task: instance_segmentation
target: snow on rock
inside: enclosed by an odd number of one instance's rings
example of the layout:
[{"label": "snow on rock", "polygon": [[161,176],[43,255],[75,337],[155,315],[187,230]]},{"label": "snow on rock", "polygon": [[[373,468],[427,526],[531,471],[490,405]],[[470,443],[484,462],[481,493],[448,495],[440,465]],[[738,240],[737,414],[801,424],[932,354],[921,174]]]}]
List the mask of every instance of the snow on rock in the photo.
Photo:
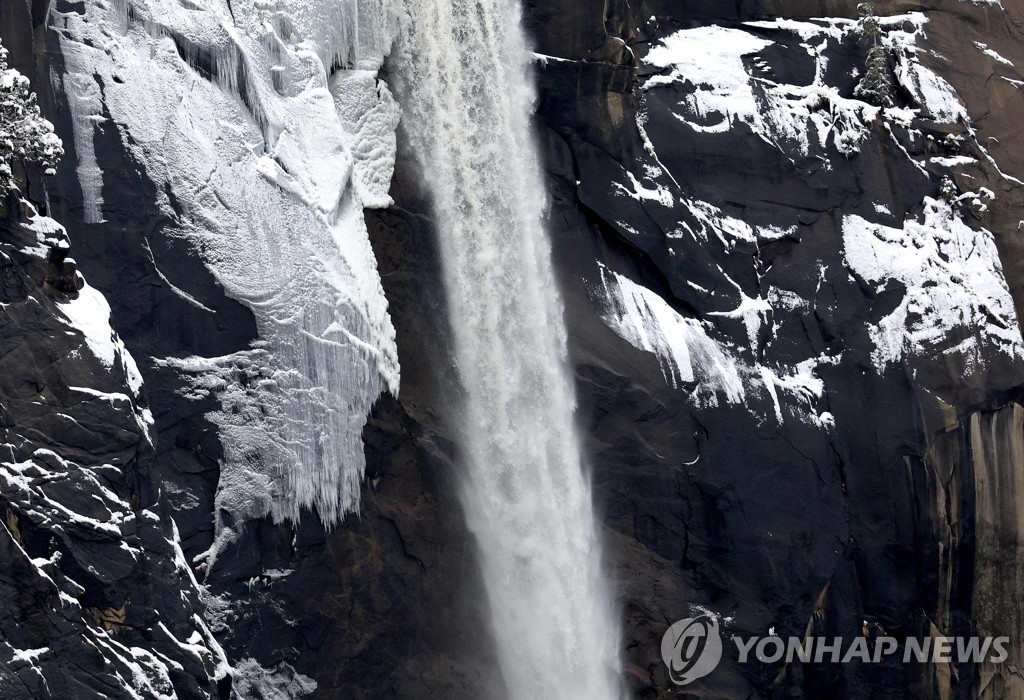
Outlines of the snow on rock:
[{"label": "snow on rock", "polygon": [[86,345],[91,353],[106,367],[112,368],[118,365],[123,367],[128,379],[130,387],[137,397],[142,385],[142,377],[135,362],[122,341],[113,330],[110,324],[110,307],[104,296],[86,283],[75,299],[64,300],[58,303],[58,307],[74,328],[83,334]]},{"label": "snow on rock", "polygon": [[63,145],[60,138],[56,136],[52,123],[41,116],[36,95],[32,90],[29,79],[14,68],[8,66],[8,50],[0,44],[0,147],[0,195],[5,195],[19,188],[13,165],[28,163],[38,164],[44,168],[47,175],[54,175],[56,166],[63,155]]},{"label": "snow on rock", "polygon": [[1024,344],[992,235],[988,230],[969,228],[944,201],[925,198],[922,221],[906,221],[901,229],[875,224],[855,215],[847,215],[842,223],[846,262],[852,271],[880,291],[887,289],[894,281],[904,286],[906,291],[900,304],[869,331],[875,346],[872,358],[879,370],[908,356],[929,356],[937,354],[955,354],[961,356],[968,367],[984,365],[993,354],[1003,354],[1013,358],[1024,358]]},{"label": "snow on rock", "polygon": [[[747,392],[756,389],[764,392],[771,403],[776,420],[782,424],[787,413],[808,424],[824,429],[832,428],[831,415],[819,407],[824,399],[824,383],[815,373],[816,366],[835,363],[835,358],[825,357],[808,358],[791,367],[774,367],[762,362],[752,362],[711,336],[709,327],[700,321],[682,316],[654,291],[602,266],[600,287],[596,290],[604,322],[618,335],[635,348],[653,353],[657,357],[666,383],[675,389],[690,389],[695,404],[700,407],[717,406],[721,398],[732,404],[744,404],[756,414],[756,405],[748,399]],[[782,306],[800,306],[807,303],[791,293],[775,290],[770,296]],[[758,315],[771,308],[760,300],[755,311]]]},{"label": "snow on rock", "polygon": [[[88,389],[80,390],[104,397],[122,398],[135,407],[139,399],[143,381],[136,362],[110,324],[110,308],[106,299],[99,291],[84,283],[78,294],[56,300],[56,308],[73,330],[81,334],[84,341],[82,349],[98,361],[103,368],[122,373],[132,396],[121,394],[106,394]],[[67,250],[69,246],[67,234],[63,226],[50,217],[40,215],[30,203],[22,201],[29,215],[26,228],[36,234],[39,257],[48,257],[51,249]],[[137,421],[143,432],[148,434],[148,428],[152,423],[152,418],[147,409],[140,408],[136,412]]]},{"label": "snow on rock", "polygon": [[690,83],[697,89],[685,97],[686,111],[692,118],[678,117],[699,132],[721,132],[731,130],[733,119],[753,124],[757,121],[758,108],[742,58],[762,50],[771,44],[744,31],[714,25],[679,31],[665,38],[661,44],[652,48],[644,59],[649,65],[668,70],[667,74],[652,77],[645,83],[647,89],[674,83]]},{"label": "snow on rock", "polygon": [[776,370],[763,365],[758,366],[761,380],[772,400],[777,421],[781,424],[784,422],[783,405],[779,398],[781,390],[793,398],[795,404],[803,409],[796,414],[810,423],[822,428],[834,427],[834,421],[830,413],[826,411],[819,413],[816,408],[824,393],[824,382],[813,372],[819,364],[832,362],[832,358],[810,358],[799,363],[788,372]]},{"label": "snow on rock", "polygon": [[968,122],[968,116],[965,108],[952,87],[947,81],[919,61],[918,39],[923,37],[927,19],[922,13],[909,13],[908,15],[886,18],[882,23],[887,30],[883,40],[896,56],[895,76],[898,83],[910,93],[926,117],[940,123]]},{"label": "snow on rock", "polygon": [[929,116],[935,121],[941,123],[954,123],[967,120],[966,110],[953,89],[947,81],[930,69],[915,61],[909,59],[909,54],[904,54],[901,58],[895,75],[902,86],[913,94]]},{"label": "snow on rock", "polygon": [[[647,201],[655,202],[670,209],[675,202],[671,193],[665,186],[657,185],[653,188],[647,188],[631,171],[623,170],[631,183],[631,188],[616,182],[612,182],[616,194],[628,196],[640,202]],[[651,172],[646,175],[651,178],[657,177],[658,173]]]},{"label": "snow on rock", "polygon": [[929,158],[929,162],[948,168],[966,165],[971,165],[977,163],[977,161],[974,157],[960,155],[958,156],[944,157],[938,156]]},{"label": "snow on rock", "polygon": [[602,266],[601,272],[603,300],[606,306],[603,316],[605,323],[621,337],[635,347],[657,355],[665,381],[675,388],[680,388],[685,384],[694,384],[694,399],[700,405],[718,405],[719,394],[729,403],[740,403],[744,396],[744,387],[736,359],[709,336],[699,321],[684,317],[673,309],[656,293]]},{"label": "snow on rock", "polygon": [[47,216],[40,215],[34,205],[22,199],[21,204],[26,208],[27,218],[22,224],[25,228],[35,233],[36,239],[33,245],[21,248],[21,252],[27,253],[40,258],[47,258],[53,250],[67,251],[70,247],[70,243],[65,228],[53,219]]},{"label": "snow on rock", "polygon": [[739,304],[734,309],[727,311],[711,312],[707,315],[741,320],[747,332],[748,341],[752,352],[756,352],[761,327],[767,314],[772,309],[767,299],[760,297],[751,297],[745,294],[743,289],[727,276],[728,280],[736,286],[739,297]]},{"label": "snow on rock", "polygon": [[[660,40],[643,59],[645,64],[663,71],[645,80],[644,92],[675,84],[682,94],[675,116],[699,133],[721,133],[743,123],[765,141],[789,154],[806,156],[816,148],[830,144],[845,157],[855,156],[870,132],[869,125],[878,118],[906,126],[917,114],[904,108],[881,109],[842,93],[825,81],[830,52],[847,50],[857,23],[851,19],[819,18],[803,21],[780,19],[745,23],[741,29],[711,26],[680,30]],[[950,85],[936,73],[919,62],[917,43],[928,19],[920,12],[879,18],[884,31],[884,43],[897,58],[896,79],[911,94],[926,117],[939,122],[950,123],[967,119],[966,111]],[[811,84],[797,85],[773,80],[769,66],[757,55],[775,43],[760,36],[771,32],[795,34],[816,68]]]},{"label": "snow on rock", "polygon": [[[831,148],[847,157],[856,157],[867,138],[886,138],[924,176],[930,167],[959,168],[978,162],[945,143],[942,151],[926,148],[920,140],[931,122],[962,124],[967,135],[949,137],[971,140],[985,158],[992,160],[976,139],[965,109],[952,87],[922,61],[943,58],[925,49],[927,16],[919,11],[879,18],[883,43],[891,54],[903,106],[882,109],[849,96],[857,74],[836,83],[833,58],[847,62],[856,42],[856,20],[838,18],[756,21],[730,27],[709,26],[676,30],[656,39],[645,56],[637,128],[651,164],[637,167],[612,184],[614,194],[632,197],[647,211],[679,204],[689,213],[675,226],[664,224],[667,238],[721,250],[726,254],[760,248],[764,242],[789,235],[793,228],[759,226],[727,214],[715,205],[686,196],[658,158],[658,135],[647,131],[648,110],[667,105],[674,117],[705,139],[735,128],[746,129],[790,158],[815,156],[826,171],[834,167],[828,158]],[[922,223],[908,222],[902,231],[884,229],[852,215],[846,218],[845,233],[851,269],[881,291],[896,281],[909,289],[902,304],[870,332],[876,344],[874,359],[880,368],[909,354],[956,353],[969,362],[982,362],[996,351],[1017,359],[1021,349],[1020,336],[990,233],[973,231],[957,218],[936,213],[945,205],[930,201]],[[720,306],[698,319],[684,319],[651,291],[638,292],[628,280],[619,285],[611,273],[603,272],[607,324],[634,346],[657,354],[667,379],[674,387],[685,383],[688,370],[700,394],[700,372],[690,368],[692,337],[715,338],[727,319],[743,322],[750,348],[715,345],[730,360],[749,395],[763,388],[780,421],[792,413],[825,429],[832,425],[812,368],[831,358],[804,358],[809,367],[779,366],[771,358],[771,339],[764,345],[764,335],[774,335],[775,308],[807,307],[807,300],[783,290],[746,289],[728,278],[738,293],[725,310]],[[959,199],[977,215],[986,212],[988,193],[964,193]],[[893,269],[872,270],[864,260],[874,253]],[[708,283],[688,282],[696,291],[710,296]],[[891,218],[888,207],[877,202],[875,212]],[[974,293],[964,293],[957,284],[977,287]],[[771,60],[782,51],[787,61]]]},{"label": "snow on rock", "polygon": [[[154,449],[148,430],[153,421],[142,395],[142,379],[131,356],[109,324],[110,309],[102,294],[89,286],[43,285],[69,247],[66,232],[56,221],[40,215],[30,203],[22,200],[16,214],[1,221],[0,254],[5,270],[0,361],[0,397],[5,417],[0,433],[0,508],[4,513],[0,527],[7,575],[0,585],[10,601],[18,588],[32,597],[31,615],[8,615],[0,621],[0,661],[6,669],[0,688],[23,684],[31,697],[99,696],[164,699],[179,698],[170,678],[185,671],[198,680],[221,678],[230,670],[215,639],[208,634],[180,654],[164,645],[164,636],[193,634],[189,618],[197,605],[197,583],[163,576],[170,551],[158,545],[165,523],[140,503],[146,495],[147,463]],[[160,619],[158,629],[140,629],[142,621]],[[145,612],[152,600],[161,600],[160,611]],[[57,663],[62,673],[44,672]]]},{"label": "snow on rock", "polygon": [[1002,64],[1013,67],[1014,65],[1011,61],[992,49],[986,44],[981,42],[975,41],[974,44],[980,51],[989,57]]},{"label": "snow on rock", "polygon": [[[727,215],[718,207],[705,201],[685,199],[684,204],[694,219],[697,231],[691,231],[697,240],[708,241],[712,235],[719,240],[726,250],[732,250],[738,242],[757,243],[781,239],[795,232],[795,225],[784,229],[777,226],[753,226],[742,220]],[[684,226],[690,227],[682,222]]]},{"label": "snow on rock", "polygon": [[[83,10],[65,13],[52,9],[52,23],[60,29],[66,72],[62,78],[75,120],[79,153],[90,154],[86,142],[97,113],[107,114],[133,158],[156,185],[160,205],[173,223],[165,234],[188,238],[228,293],[254,311],[262,341],[256,355],[273,378],[245,390],[250,426],[239,426],[237,416],[220,416],[227,451],[222,471],[222,503],[249,517],[298,518],[302,509],[315,507],[328,524],[357,509],[364,460],[360,434],[370,408],[383,389],[398,392],[399,372],[394,333],[363,218],[363,208],[388,206],[398,109],[385,83],[375,76],[391,43],[391,18],[382,2],[214,0],[200,4],[128,0],[110,3],[87,3]],[[80,173],[84,191],[98,189],[90,165]],[[213,359],[192,363],[201,374],[219,364]],[[225,383],[222,405],[233,406],[237,399]],[[262,407],[270,418],[256,421]]]},{"label": "snow on rock", "polygon": [[831,141],[843,155],[853,155],[867,136],[867,123],[879,116],[879,109],[858,100],[842,97],[837,89],[823,83],[827,59],[823,51],[853,26],[850,20],[817,20],[813,22],[776,20],[771,22],[750,22],[749,28],[793,32],[802,39],[801,47],[815,60],[815,77],[811,85],[790,85],[751,75],[749,66],[759,65],[756,54],[774,43],[745,30],[712,26],[677,31],[665,38],[644,57],[644,63],[668,71],[648,79],[644,86],[646,91],[677,82],[689,86],[675,116],[695,130],[706,134],[729,131],[737,123],[744,123],[764,140],[784,151],[792,150],[806,156],[815,144],[824,145]]}]

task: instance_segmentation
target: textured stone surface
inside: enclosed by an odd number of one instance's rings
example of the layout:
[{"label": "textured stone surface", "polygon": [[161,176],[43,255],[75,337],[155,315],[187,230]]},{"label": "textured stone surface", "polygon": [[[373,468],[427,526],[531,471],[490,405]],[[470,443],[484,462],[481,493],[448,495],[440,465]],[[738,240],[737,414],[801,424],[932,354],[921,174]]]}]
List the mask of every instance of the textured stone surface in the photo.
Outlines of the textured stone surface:
[{"label": "textured stone surface", "polygon": [[0,690],[5,697],[98,697],[107,693],[126,697],[132,687],[151,694],[178,687],[184,696],[213,697],[217,691],[215,680],[219,650],[203,624],[193,620],[193,611],[201,609],[200,592],[180,556],[172,523],[161,519],[145,399],[136,393],[137,370],[106,325],[110,357],[101,352],[104,330],[89,326],[83,331],[77,320],[91,313],[105,327],[104,306],[75,272],[64,231],[34,213],[30,206],[10,197],[0,227],[3,313],[0,334],[1,477],[0,504],[5,514],[0,536],[3,563],[0,583],[6,603],[0,621]]},{"label": "textured stone surface", "polygon": [[[858,156],[847,159],[830,147],[798,157],[781,152],[742,125],[719,134],[697,132],[672,116],[671,92],[643,93],[640,85],[658,71],[641,63],[649,48],[678,28],[773,18],[856,17],[855,2],[556,2],[527,2],[526,20],[540,54],[562,58],[538,64],[538,138],[546,169],[550,228],[564,294],[580,409],[610,568],[618,586],[628,680],[636,698],[676,697],[658,654],[663,630],[698,603],[732,618],[729,633],[801,635],[810,622],[817,633],[855,635],[868,621],[895,636],[992,631],[1020,639],[1019,549],[1020,362],[973,365],[956,355],[914,355],[877,370],[869,328],[899,305],[907,290],[896,283],[881,291],[850,273],[844,257],[843,216],[880,220],[875,203],[887,206],[889,227],[922,214],[922,200],[937,195],[943,166],[914,167],[926,147],[874,125]],[[68,395],[69,385],[124,392],[125,376],[108,376],[68,351],[80,339],[66,335],[41,284],[73,273],[14,252],[25,234],[12,212],[0,224],[4,256],[4,301],[19,299],[24,311],[5,309],[0,384],[5,432],[18,431],[83,469],[101,473],[128,513],[151,512],[121,539],[145,554],[135,562],[113,537],[95,538],[42,517],[23,492],[4,489],[2,638],[20,649],[52,647],[32,664],[0,660],[3,697],[96,698],[102,661],[75,631],[108,627],[114,638],[179,659],[184,668],[172,677],[179,698],[217,697],[212,667],[150,635],[157,617],[186,639],[190,610],[205,611],[232,665],[250,657],[266,668],[313,677],[318,698],[501,698],[474,557],[455,497],[459,449],[450,439],[448,336],[429,209],[409,157],[401,157],[392,190],[396,206],[367,218],[398,337],[403,379],[400,399],[382,398],[365,430],[367,477],[361,516],[326,531],[313,513],[296,526],[254,522],[205,575],[210,597],[176,571],[168,542],[173,516],[187,562],[210,548],[221,442],[206,415],[217,401],[185,399],[184,379],[152,358],[230,355],[256,338],[252,314],[228,298],[188,245],[173,237],[154,203],[153,188],[109,121],[98,126],[96,150],[104,175],[104,224],[85,224],[65,101],[53,92],[42,99],[69,152],[47,191],[51,214],[66,225],[76,265],[111,304],[111,323],[140,365],[154,446],[140,437],[133,408]],[[609,269],[660,295],[680,316],[703,320],[722,344],[748,364],[785,368],[820,354],[838,358],[815,369],[825,388],[815,406],[832,414],[832,430],[797,419],[798,401],[783,395],[780,423],[765,385],[749,380],[743,403],[697,404],[693,385],[668,383],[656,356],[628,344],[602,318],[601,284]],[[1024,65],[1021,8],[951,1],[876,3],[879,15],[925,10],[929,22],[921,60],[949,81],[963,100],[981,143],[1005,173],[1024,175],[1019,119],[1024,92],[1006,79],[1022,75],[974,47],[979,40],[1017,66]],[[1019,678],[961,666],[951,682],[943,669],[911,666],[741,666],[727,655],[721,670],[687,689],[706,697],[973,697],[1022,698]],[[796,227],[783,239],[727,245],[672,235],[681,221],[697,227],[693,211],[615,194],[651,162],[635,120],[642,109],[672,196],[712,203],[729,216],[760,226]],[[964,218],[993,232],[1018,310],[1024,303],[1024,258],[1017,229],[1023,190],[982,161],[950,172],[962,190],[988,186],[997,196],[980,219]],[[61,61],[40,5],[0,2],[0,33],[16,64],[40,86]],[[759,29],[775,45],[761,54],[764,76],[795,84],[808,83],[814,69],[792,33]],[[773,285],[811,303],[810,310],[775,309],[753,345],[741,319],[720,316]],[[829,78],[849,97],[863,52],[850,40],[831,48]],[[44,390],[90,432],[81,436],[58,425],[53,413],[26,407]],[[48,557],[62,552],[57,568],[82,586],[48,582],[32,559]],[[912,127],[941,138],[963,126],[917,121]],[[72,615],[63,615],[57,587],[81,601]],[[85,508],[88,498],[60,492],[67,505]],[[186,302],[169,285],[183,289],[211,312]],[[38,178],[27,195],[43,201]]]}]

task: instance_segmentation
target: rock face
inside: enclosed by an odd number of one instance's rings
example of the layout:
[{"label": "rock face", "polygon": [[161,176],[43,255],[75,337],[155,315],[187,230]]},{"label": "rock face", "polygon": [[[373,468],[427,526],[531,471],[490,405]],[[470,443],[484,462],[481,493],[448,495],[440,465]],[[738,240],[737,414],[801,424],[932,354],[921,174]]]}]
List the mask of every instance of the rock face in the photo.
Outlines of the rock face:
[{"label": "rock face", "polygon": [[[991,2],[876,2],[897,105],[884,110],[853,99],[868,49],[857,40],[855,2],[633,2],[526,2],[525,18],[538,54],[537,142],[545,162],[548,214],[606,552],[621,602],[626,672],[634,698],[677,697],[658,650],[666,626],[700,606],[724,616],[727,635],[857,635],[866,627],[895,637],[981,634],[1023,639],[1021,516],[1024,350],[1018,320],[1024,307],[1024,259],[1018,233],[1024,160],[1017,116],[1024,107],[1024,15],[1019,4]],[[80,7],[0,3],[0,38],[34,85],[68,152],[56,176],[45,183],[33,172],[0,221],[3,264],[2,443],[3,546],[0,687],[5,698],[503,697],[473,550],[456,498],[459,463],[447,401],[454,374],[431,213],[400,128],[390,207],[367,212],[366,224],[394,328],[403,377],[399,398],[382,395],[363,430],[366,464],[360,514],[329,528],[309,510],[298,521],[239,520],[217,495],[229,439],[218,418],[226,385],[247,390],[263,379],[248,358],[263,331],[251,308],[232,295],[158,202],[173,199],[132,147],[133,134],[97,98],[92,150],[102,176],[100,217],[79,177],[82,163],[55,17]],[[740,664],[728,652],[719,670],[684,690],[707,697],[1024,697],[1019,643],[1006,665]],[[204,391],[170,359],[217,358],[225,383]],[[226,523],[235,536],[208,567],[203,558]]]},{"label": "rock face", "polygon": [[[984,511],[1014,510],[1012,488],[1001,490],[998,507],[977,499],[988,469],[1007,475],[1021,470],[1008,445],[1018,434],[1006,419],[988,433],[968,427],[998,411],[1012,413],[1021,373],[1019,332],[1006,290],[996,316],[977,316],[972,285],[985,276],[1001,286],[1001,264],[1018,299],[1013,252],[1019,183],[997,172],[1014,173],[1012,153],[985,154],[1000,126],[963,117],[988,112],[974,105],[1004,94],[1001,86],[984,98],[961,69],[1003,83],[1018,79],[1016,49],[1002,36],[1014,10],[953,4],[939,8],[877,8],[880,13],[913,12],[881,20],[893,55],[899,106],[921,109],[903,124],[894,111],[865,119],[849,101],[864,52],[837,20],[813,20],[820,8],[741,6],[733,13],[710,7],[646,7],[634,16],[605,15],[603,24],[581,38],[578,17],[562,25],[557,10],[538,21],[538,52],[572,60],[546,60],[540,69],[542,137],[552,165],[553,228],[564,256],[565,288],[579,291],[568,315],[595,456],[594,469],[624,596],[627,651],[639,696],[661,696],[670,688],[657,646],[666,618],[682,618],[694,602],[732,617],[735,634],[801,636],[812,618],[820,634],[853,634],[866,621],[896,636],[984,632],[990,579],[1016,575],[977,556],[975,526],[996,551],[1013,551],[1016,526]],[[715,673],[702,683],[716,697],[801,693],[816,697],[1020,695],[1011,678],[994,691],[985,669],[957,668],[953,683],[939,671],[865,666],[821,667],[772,665]],[[996,194],[988,210],[945,209],[937,190],[944,175],[956,181],[960,192],[985,186]],[[973,433],[1000,466],[989,465],[969,448],[944,469],[927,457],[937,443]],[[919,91],[918,78],[930,68],[948,79],[965,107]],[[594,294],[610,296],[610,326],[620,338],[591,321]],[[828,11],[855,18],[853,5]],[[843,152],[846,137],[858,142],[856,152]],[[964,14],[976,36],[962,37]]]},{"label": "rock face", "polygon": [[133,690],[157,698],[178,689],[182,695],[217,697],[218,681],[226,678],[228,665],[206,622],[195,612],[202,609],[200,588],[183,557],[174,523],[163,517],[153,478],[154,449],[150,434],[153,418],[140,393],[141,379],[134,361],[108,323],[109,308],[101,294],[83,282],[68,254],[68,236],[56,221],[38,214],[29,202],[9,197],[2,226],[3,304],[3,358],[0,362],[0,394],[3,398],[3,482],[1,491],[5,516],[0,535],[4,565],[0,583],[7,603],[0,624],[4,656],[0,685],[5,697],[130,697]]}]

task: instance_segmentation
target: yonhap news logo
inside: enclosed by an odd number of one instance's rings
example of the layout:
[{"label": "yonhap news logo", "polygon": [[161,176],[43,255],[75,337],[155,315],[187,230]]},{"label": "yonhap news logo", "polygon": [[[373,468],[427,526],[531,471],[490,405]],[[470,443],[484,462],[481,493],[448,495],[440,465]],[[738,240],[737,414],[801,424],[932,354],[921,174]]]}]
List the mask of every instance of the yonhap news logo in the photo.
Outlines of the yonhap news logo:
[{"label": "yonhap news logo", "polygon": [[720,662],[723,648],[718,619],[713,614],[704,613],[699,616],[678,621],[667,630],[662,639],[661,646],[662,657],[669,671],[670,680],[677,685],[685,685],[712,672]]},{"label": "yonhap news logo", "polygon": [[[738,662],[742,664],[758,662],[768,664],[779,662],[826,663],[880,663],[894,659],[906,663],[980,663],[1003,664],[1009,657],[1010,637],[949,637],[937,636],[918,638],[908,637],[902,642],[891,636],[817,637],[779,637],[772,628],[767,636],[729,637],[736,649]],[[681,686],[689,684],[712,673],[722,660],[724,648],[719,615],[703,609],[695,609],[696,615],[677,621],[666,630],[661,640],[661,654],[672,683]]]}]

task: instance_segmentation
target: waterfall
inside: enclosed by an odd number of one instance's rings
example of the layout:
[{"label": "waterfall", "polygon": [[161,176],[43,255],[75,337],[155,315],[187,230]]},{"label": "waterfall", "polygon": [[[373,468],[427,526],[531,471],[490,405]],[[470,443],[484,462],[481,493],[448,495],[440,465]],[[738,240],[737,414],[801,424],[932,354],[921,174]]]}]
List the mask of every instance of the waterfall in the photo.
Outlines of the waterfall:
[{"label": "waterfall", "polygon": [[566,358],[566,342],[561,303],[551,264],[550,244],[542,227],[543,200],[542,177],[529,127],[535,94],[529,78],[527,49],[515,0],[409,0],[405,27],[393,57],[392,76],[402,109],[404,127],[430,190],[439,233],[456,360],[462,384],[460,419],[464,466],[461,497],[470,528],[478,540],[500,664],[510,696],[516,699],[610,699],[620,697],[618,625],[610,594],[600,571],[600,550],[589,484],[582,470],[579,440],[574,422],[575,396]]}]

